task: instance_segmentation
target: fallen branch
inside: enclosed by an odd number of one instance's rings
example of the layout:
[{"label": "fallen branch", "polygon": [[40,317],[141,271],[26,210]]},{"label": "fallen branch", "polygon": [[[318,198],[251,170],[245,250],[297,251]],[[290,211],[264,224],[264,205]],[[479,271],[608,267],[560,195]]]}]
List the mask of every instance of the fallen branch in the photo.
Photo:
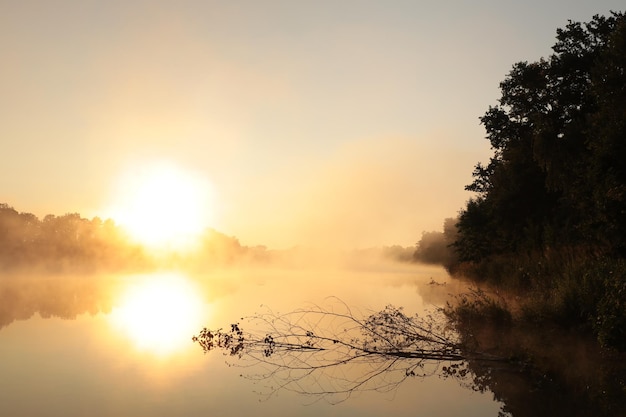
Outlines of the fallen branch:
[{"label": "fallen branch", "polygon": [[[316,305],[282,314],[268,310],[247,319],[249,326],[245,331],[240,323],[233,324],[227,329],[210,330],[205,328],[192,338],[206,351],[221,350],[226,354],[241,359],[240,366],[255,366],[254,373],[245,377],[259,381],[271,381],[268,397],[281,389],[322,398],[333,403],[343,401],[355,393],[365,391],[392,391],[408,377],[423,377],[436,374],[446,377],[464,377],[467,372],[464,353],[456,332],[448,326],[444,316],[437,314],[407,316],[402,309],[390,305],[381,311],[366,315],[362,318],[343,302],[333,297],[333,303],[326,309]],[[472,360],[481,355],[473,353]]]}]

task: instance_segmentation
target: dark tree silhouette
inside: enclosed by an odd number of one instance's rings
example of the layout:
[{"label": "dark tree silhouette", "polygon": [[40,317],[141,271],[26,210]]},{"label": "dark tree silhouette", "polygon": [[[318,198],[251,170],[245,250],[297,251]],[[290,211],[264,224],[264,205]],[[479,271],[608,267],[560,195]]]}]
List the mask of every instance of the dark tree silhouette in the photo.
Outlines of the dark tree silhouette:
[{"label": "dark tree silhouette", "polygon": [[454,244],[458,262],[449,269],[478,280],[519,290],[519,295],[533,294],[528,303],[540,300],[544,311],[538,317],[551,317],[553,321],[592,328],[602,343],[626,350],[626,312],[623,295],[626,288],[626,108],[626,14],[614,11],[610,16],[596,16],[584,23],[570,21],[564,28],[558,29],[552,55],[534,62],[518,62],[500,84],[501,96],[497,105],[490,107],[481,119],[494,154],[487,164],[477,164],[473,173],[474,181],[465,188],[476,193],[459,214],[458,235]]},{"label": "dark tree silhouette", "polygon": [[450,270],[453,265],[457,263],[455,251],[453,249],[453,245],[457,238],[457,231],[456,224],[459,219],[450,218],[446,218],[443,225],[443,232],[423,232],[420,240],[417,244],[412,256],[413,261],[435,264],[439,264]]},{"label": "dark tree silhouette", "polygon": [[134,242],[123,228],[110,219],[103,220],[97,217],[90,220],[82,217],[77,213],[70,213],[60,216],[48,214],[41,220],[31,213],[21,213],[5,203],[0,203],[0,270],[36,269],[46,272],[58,273],[73,272],[89,273],[107,271],[126,271],[149,270],[161,265],[196,268],[197,269],[240,262],[262,261],[270,259],[268,251],[262,247],[248,247],[241,245],[238,239],[223,234],[213,229],[206,229],[203,234],[197,251],[184,254],[173,251],[168,254],[160,254],[158,259],[147,251],[141,244]]},{"label": "dark tree silhouette", "polygon": [[253,330],[236,323],[226,329],[210,330],[205,328],[192,338],[206,351],[221,350],[227,355],[238,358],[243,367],[255,366],[246,378],[269,383],[264,393],[268,397],[281,390],[291,391],[334,403],[343,401],[354,394],[366,391],[389,392],[408,378],[436,375],[464,378],[467,374],[467,359],[471,358],[480,361],[493,361],[502,359],[485,354],[465,352],[455,330],[449,326],[444,317],[436,312],[422,316],[405,314],[402,308],[387,306],[384,310],[364,316],[335,298],[328,309],[316,305],[282,314],[269,310],[246,319]]},{"label": "dark tree silhouette", "polygon": [[518,62],[500,84],[501,94],[498,105],[489,108],[481,120],[494,153],[487,165],[477,164],[473,172],[474,182],[465,188],[478,194],[460,214],[457,248],[462,261],[480,261],[494,255],[544,250],[564,246],[585,246],[609,255],[626,256],[626,216],[626,180],[624,136],[626,132],[624,112],[626,108],[626,19],[623,13],[614,13],[607,17],[595,15],[588,23],[569,22],[565,28],[557,30],[557,41],[553,47],[553,54],[536,62]]}]

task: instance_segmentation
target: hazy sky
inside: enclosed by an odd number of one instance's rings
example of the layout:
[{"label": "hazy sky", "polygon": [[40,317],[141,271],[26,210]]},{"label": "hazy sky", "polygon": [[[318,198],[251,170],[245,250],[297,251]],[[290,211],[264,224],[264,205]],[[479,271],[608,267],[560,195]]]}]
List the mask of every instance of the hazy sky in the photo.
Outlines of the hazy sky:
[{"label": "hazy sky", "polygon": [[0,201],[39,216],[77,212],[86,217],[105,216],[116,192],[115,183],[130,171],[156,162],[171,164],[212,185],[212,226],[248,245],[261,244],[279,248],[299,244],[332,244],[345,246],[414,245],[423,230],[440,230],[445,217],[454,217],[470,195],[463,190],[477,161],[489,159],[490,152],[478,119],[499,98],[498,85],[515,62],[549,55],[557,27],[564,27],[569,19],[588,22],[592,15],[623,9],[623,0],[373,1],[360,0],[306,1],[180,1],[0,0]]}]

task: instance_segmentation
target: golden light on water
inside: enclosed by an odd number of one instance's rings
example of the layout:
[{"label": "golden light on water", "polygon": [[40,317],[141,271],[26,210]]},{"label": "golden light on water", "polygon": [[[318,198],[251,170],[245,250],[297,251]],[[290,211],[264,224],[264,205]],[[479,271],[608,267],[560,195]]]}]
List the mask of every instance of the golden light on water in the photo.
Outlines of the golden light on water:
[{"label": "golden light on water", "polygon": [[114,199],[115,203],[111,210],[111,217],[128,231],[132,238],[144,245],[153,248],[181,249],[191,246],[210,224],[213,216],[212,190],[207,181],[170,164],[153,164],[135,168],[121,177]]},{"label": "golden light on water", "polygon": [[118,307],[113,310],[110,317],[113,327],[123,333],[133,344],[136,349],[149,352],[161,356],[171,355],[192,345],[191,338],[201,327],[207,313],[207,309],[197,287],[191,282],[176,274],[160,274],[140,277],[138,282],[134,282],[122,293]]}]

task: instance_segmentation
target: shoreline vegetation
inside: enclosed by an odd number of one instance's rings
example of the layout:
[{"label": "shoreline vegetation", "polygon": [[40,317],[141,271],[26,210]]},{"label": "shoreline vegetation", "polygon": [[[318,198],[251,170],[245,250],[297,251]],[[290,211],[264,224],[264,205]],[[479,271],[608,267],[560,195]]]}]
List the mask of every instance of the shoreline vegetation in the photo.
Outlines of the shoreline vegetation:
[{"label": "shoreline vegetation", "polygon": [[[554,324],[593,333],[602,345],[626,352],[626,163],[626,16],[615,11],[608,17],[595,15],[588,23],[571,22],[563,29],[558,29],[553,55],[533,63],[517,62],[500,86],[502,94],[498,105],[489,108],[481,120],[494,153],[487,165],[478,163],[473,170],[474,181],[465,188],[475,194],[455,218],[444,219],[443,232],[424,232],[415,250],[396,246],[379,249],[378,256],[399,261],[415,261],[442,265],[453,275],[507,296],[501,300],[484,298],[484,294],[461,300],[449,316],[460,321],[466,315],[523,323]],[[111,220],[85,219],[78,214],[48,215],[41,220],[29,213],[20,213],[7,204],[0,204],[0,270],[40,269],[46,273],[140,271],[166,266],[198,269],[223,265],[309,258],[306,247],[277,252],[262,246],[244,246],[236,239],[208,228],[193,255],[171,252],[159,258],[134,242]],[[371,253],[364,250],[353,255]]]},{"label": "shoreline vegetation", "polygon": [[[573,329],[583,334],[593,334],[603,347],[626,351],[626,258],[588,254],[587,248],[563,248],[542,253],[512,254],[501,254],[488,257],[478,262],[460,261],[454,249],[455,238],[445,233],[427,232],[419,242],[413,256],[415,262],[429,263],[442,265],[454,278],[467,281],[471,291],[460,295],[446,307],[446,313],[453,322],[482,321],[509,326],[556,326],[566,329]],[[446,219],[447,226],[455,223],[454,219]],[[458,232],[452,228],[447,231]]]},{"label": "shoreline vegetation", "polygon": [[[501,99],[480,118],[493,151],[490,161],[474,166],[473,181],[465,189],[474,193],[455,218],[444,219],[442,232],[424,232],[414,248],[395,246],[357,250],[343,254],[342,262],[365,259],[442,265],[453,278],[469,283],[469,291],[455,296],[441,311],[445,316],[443,323],[405,314],[393,305],[363,318],[356,317],[344,303],[344,310],[306,309],[279,315],[272,313],[253,317],[275,333],[246,333],[235,323],[229,330],[204,330],[192,339],[206,351],[220,348],[239,358],[247,354],[267,364],[278,358],[278,370],[287,376],[283,386],[304,394],[348,397],[387,372],[396,376],[370,388],[389,392],[409,377],[436,375],[466,380],[469,388],[482,392],[488,390],[504,404],[501,414],[520,416],[551,415],[623,415],[626,407],[624,360],[626,353],[626,87],[626,14],[614,11],[609,17],[595,15],[588,23],[571,22],[557,33],[552,55],[535,62],[517,62],[501,84]],[[68,282],[67,289],[49,284],[26,309],[19,305],[19,285],[31,285],[27,280],[6,280],[4,298],[24,317],[37,311],[43,316],[75,317],[81,311],[95,311],[76,300],[89,301],[99,282],[82,278],[94,274],[146,272],[168,267],[201,273],[213,268],[273,265],[302,268],[314,262],[331,265],[330,253],[297,247],[283,251],[241,244],[238,239],[208,228],[190,252],[169,248],[156,252],[134,242],[113,220],[85,219],[78,214],[48,215],[41,219],[0,202],[0,273],[4,275],[56,275]],[[363,378],[351,380],[341,375],[340,391],[302,392],[297,383],[311,371],[326,371],[352,362],[359,357],[373,370]],[[307,361],[309,352],[336,354],[341,347],[347,355]],[[303,327],[304,316],[323,317],[310,322],[319,327]],[[111,300],[105,296],[98,308],[110,311]],[[0,317],[0,330],[18,316]],[[302,362],[280,361],[286,352]],[[293,370],[304,370],[304,376],[294,378]],[[345,319],[357,337],[345,331]],[[49,300],[51,293],[60,302],[54,306]]]},{"label": "shoreline vegetation", "polygon": [[111,219],[102,220],[98,216],[91,219],[82,218],[78,213],[70,213],[60,216],[48,214],[41,220],[31,213],[19,212],[5,203],[0,203],[0,270],[15,273],[22,271],[38,271],[45,274],[123,272],[140,272],[153,270],[159,268],[186,265],[190,268],[198,268],[208,265],[224,265],[236,260],[240,262],[261,259],[268,254],[264,247],[243,247],[236,238],[230,237],[208,228],[200,238],[197,246],[187,253],[166,248],[162,250],[151,250],[133,241],[125,231]]},{"label": "shoreline vegetation", "polygon": [[56,274],[79,274],[129,272],[146,272],[161,268],[177,268],[190,272],[233,266],[271,266],[276,264],[289,268],[302,268],[314,264],[323,266],[346,265],[365,259],[373,263],[380,261],[409,262],[413,261],[413,248],[396,245],[344,251],[338,254],[334,251],[295,246],[287,249],[270,249],[262,245],[249,246],[243,244],[235,237],[224,234],[208,227],[190,247],[179,248],[175,247],[150,248],[134,241],[124,230],[111,219],[102,220],[98,216],[91,219],[83,218],[79,213],[70,213],[60,216],[49,214],[40,219],[32,213],[20,212],[6,203],[0,203],[0,272]]},{"label": "shoreline vegetation", "polygon": [[474,181],[465,188],[475,194],[455,219],[446,219],[443,232],[424,233],[416,249],[414,259],[444,265],[452,275],[466,278],[490,291],[508,295],[501,300],[486,301],[483,296],[461,301],[454,316],[458,318],[464,314],[508,316],[515,322],[559,325],[593,333],[603,346],[626,351],[626,163],[626,18],[623,12],[612,12],[611,16],[594,16],[588,23],[570,22],[564,29],[558,29],[552,55],[535,62],[517,62],[500,86],[501,96],[497,105],[489,108],[482,119],[493,154],[488,164],[477,163],[473,172]]}]

